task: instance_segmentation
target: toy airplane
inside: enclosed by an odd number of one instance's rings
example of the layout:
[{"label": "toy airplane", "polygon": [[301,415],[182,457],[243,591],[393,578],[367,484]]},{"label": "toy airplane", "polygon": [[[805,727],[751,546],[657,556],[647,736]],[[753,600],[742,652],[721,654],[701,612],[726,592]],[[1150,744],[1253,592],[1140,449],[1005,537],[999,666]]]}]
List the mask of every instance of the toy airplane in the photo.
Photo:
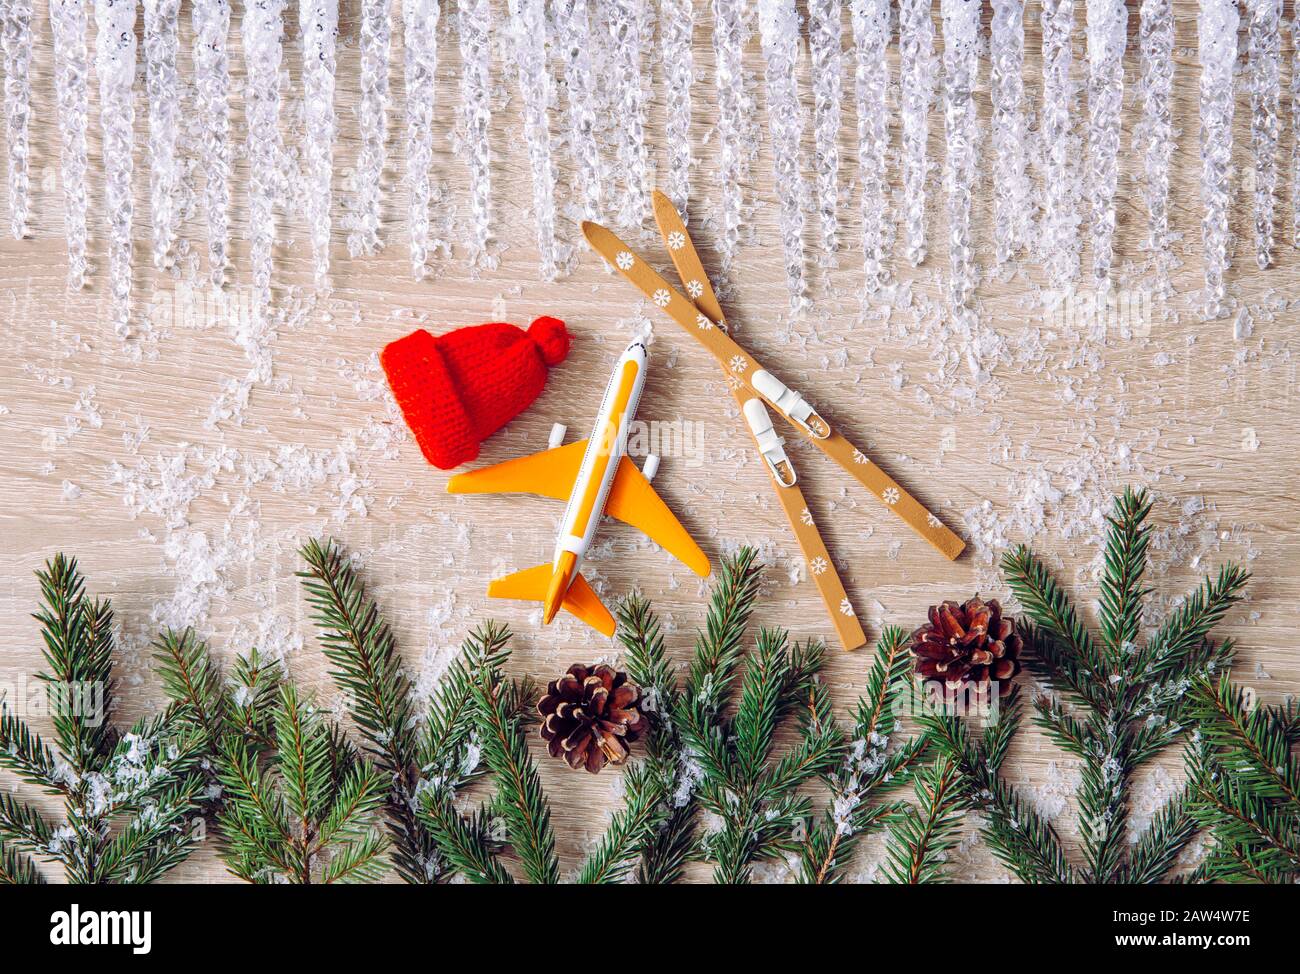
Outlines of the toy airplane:
[{"label": "toy airplane", "polygon": [[552,561],[494,580],[487,591],[490,597],[539,601],[543,604],[543,624],[549,624],[561,607],[605,635],[614,635],[615,620],[577,568],[595,536],[602,514],[608,514],[640,530],[703,578],[710,573],[708,559],[649,483],[659,465],[657,456],[647,456],[643,474],[625,454],[629,425],[635,415],[646,377],[647,349],[640,339],[631,343],[617,360],[589,439],[560,447],[565,427],[554,427],[549,450],[455,476],[447,484],[450,493],[533,493],[568,501]]}]

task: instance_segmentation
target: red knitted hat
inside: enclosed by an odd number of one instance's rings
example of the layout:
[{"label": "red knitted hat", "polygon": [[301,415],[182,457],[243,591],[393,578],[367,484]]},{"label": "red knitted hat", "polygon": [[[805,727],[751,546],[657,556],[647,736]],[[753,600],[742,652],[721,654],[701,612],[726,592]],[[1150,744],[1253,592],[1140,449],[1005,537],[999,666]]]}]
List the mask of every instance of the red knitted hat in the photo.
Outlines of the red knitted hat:
[{"label": "red knitted hat", "polygon": [[570,346],[564,322],[552,317],[538,317],[526,331],[507,322],[464,327],[437,337],[421,329],[386,346],[380,357],[393,394],[427,461],[442,469],[450,469],[477,458],[480,443],[528,406],[543,389],[548,369],[564,359]]}]

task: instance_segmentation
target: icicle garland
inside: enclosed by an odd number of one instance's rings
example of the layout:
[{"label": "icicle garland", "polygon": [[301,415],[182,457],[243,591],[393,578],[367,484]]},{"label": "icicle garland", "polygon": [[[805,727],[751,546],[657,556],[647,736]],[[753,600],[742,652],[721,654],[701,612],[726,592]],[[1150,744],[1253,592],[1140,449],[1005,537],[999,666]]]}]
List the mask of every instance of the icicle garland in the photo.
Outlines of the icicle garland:
[{"label": "icicle garland", "polygon": [[761,43],[765,66],[768,118],[774,161],[775,186],[780,202],[779,215],[780,233],[792,314],[799,314],[807,304],[807,289],[804,264],[805,259],[802,236],[805,224],[804,216],[808,195],[802,172],[800,149],[804,126],[803,113],[797,90],[797,68],[800,23],[793,0],[758,0],[758,14]]},{"label": "icicle garland", "polygon": [[644,0],[603,0],[604,14],[608,18],[610,62],[608,66],[613,81],[614,103],[612,107],[616,123],[618,164],[623,176],[623,193],[618,206],[618,223],[624,227],[640,226],[649,216],[649,176],[645,126],[646,110],[642,81],[643,25],[648,18]]},{"label": "icicle garland", "polygon": [[199,154],[205,179],[203,202],[208,233],[208,252],[210,280],[216,289],[223,286],[229,261],[229,222],[231,151],[229,131],[229,67],[227,47],[231,13],[228,0],[194,0],[191,10],[194,39],[193,52],[195,79],[196,108],[200,119]]},{"label": "icicle garland", "polygon": [[1226,314],[1225,274],[1228,267],[1230,186],[1229,182],[1232,160],[1232,127],[1234,110],[1233,77],[1237,53],[1237,33],[1240,19],[1235,0],[1203,0],[1198,21],[1199,60],[1201,65],[1200,100],[1203,216],[1202,231],[1205,254],[1206,311],[1211,318]]},{"label": "icicle garland", "polygon": [[1174,27],[1171,0],[1142,0],[1139,29],[1141,56],[1138,96],[1141,107],[1141,117],[1134,134],[1134,151],[1141,157],[1144,176],[1142,190],[1148,213],[1148,248],[1158,255],[1166,253],[1169,244],[1168,205],[1171,159],[1175,148],[1170,98],[1174,71],[1173,51]]},{"label": "icicle garland", "polygon": [[944,42],[945,132],[947,148],[944,174],[949,228],[950,298],[955,309],[965,307],[975,289],[974,257],[971,244],[971,218],[972,198],[976,177],[978,123],[973,94],[977,76],[980,17],[980,0],[940,0]]},{"label": "icicle garland", "polygon": [[265,321],[271,301],[272,253],[275,231],[274,207],[281,177],[281,147],[278,125],[280,102],[279,80],[282,58],[283,15],[285,0],[258,0],[246,7],[241,30],[247,76],[246,112],[248,129],[249,223],[253,286],[252,293],[253,311],[258,321]]},{"label": "icicle garland", "polygon": [[314,276],[317,288],[327,288],[330,263],[333,155],[336,126],[334,102],[338,16],[337,0],[301,0],[299,18],[302,52],[302,83],[304,95],[306,212],[312,244]]},{"label": "icicle garland", "polygon": [[1127,0],[1087,0],[1088,99],[1089,111],[1088,140],[1088,185],[1092,210],[1090,227],[1093,256],[1093,276],[1096,287],[1104,291],[1109,285],[1114,255],[1114,237],[1116,224],[1115,195],[1117,186],[1123,92],[1123,60],[1127,42]]},{"label": "icicle garland", "polygon": [[433,190],[431,173],[433,141],[432,128],[436,95],[437,33],[440,11],[439,0],[403,0],[404,58],[407,180],[410,194],[408,219],[410,255],[413,276],[422,281],[428,270],[432,246],[429,211]]},{"label": "icicle garland", "polygon": [[597,122],[596,101],[597,89],[593,50],[596,40],[592,26],[587,0],[561,0],[556,15],[557,42],[562,52],[565,82],[568,138],[579,207],[585,219],[596,220],[602,218],[606,179],[601,151],[596,139]]},{"label": "icicle garland", "polygon": [[180,112],[179,80],[177,66],[179,0],[143,0],[143,43],[148,101],[148,123],[150,192],[153,247],[152,257],[155,267],[165,269],[171,265],[178,221],[176,194],[180,183],[180,162],[177,152],[177,141]]},{"label": "icicle garland", "polygon": [[552,84],[546,58],[546,19],[542,0],[509,0],[510,26],[523,101],[524,133],[527,142],[534,197],[534,217],[536,221],[541,274],[544,280],[553,280],[561,270],[561,259],[556,239],[555,169],[551,149],[548,113],[553,99]]},{"label": "icicle garland", "polygon": [[1040,127],[1045,153],[1043,236],[1044,257],[1052,287],[1059,290],[1069,287],[1077,276],[1079,258],[1077,196],[1073,182],[1073,137],[1071,121],[1071,85],[1070,76],[1072,60],[1073,0],[1044,0],[1042,15],[1043,103]]},{"label": "icicle garland", "polygon": [[[386,162],[386,143],[388,112],[390,97],[388,70],[391,42],[390,4],[385,0],[362,0],[359,30],[360,65],[359,74],[360,104],[358,114],[360,142],[355,173],[354,205],[348,237],[348,250],[351,257],[375,254],[380,248],[382,178]],[[463,25],[467,17],[462,9],[461,20]]]},{"label": "icicle garland", "polygon": [[864,269],[864,287],[868,295],[873,295],[886,283],[888,276],[886,261],[889,229],[887,223],[889,187],[886,166],[886,153],[889,142],[888,86],[889,70],[886,55],[892,30],[889,0],[853,0],[850,9],[854,42],[854,92],[857,121],[857,154],[859,177],[862,188],[861,206],[863,230]]},{"label": "icicle garland", "polygon": [[119,337],[129,337],[132,283],[132,233],[133,203],[132,192],[134,106],[132,92],[136,63],[136,0],[96,0],[96,71],[99,81],[101,123],[105,174],[104,194],[108,220],[108,247],[112,321]]},{"label": "icicle garland", "polygon": [[688,220],[689,184],[692,164],[691,139],[692,106],[691,87],[694,81],[694,51],[693,47],[694,7],[693,0],[662,0],[662,50],[666,87],[666,115],[665,136],[668,158],[668,169],[663,189],[684,218]]},{"label": "icicle garland", "polygon": [[87,18],[83,0],[50,0],[50,16],[54,53],[54,72],[58,119],[60,133],[65,232],[68,254],[68,288],[78,291],[85,286],[87,271],[87,181],[88,161],[86,140],[88,120],[88,56],[86,40]]},{"label": "icicle garland", "polygon": [[464,129],[461,146],[470,174],[470,229],[468,252],[470,266],[488,268],[496,266],[496,261],[488,253],[491,231],[492,194],[490,137],[491,119],[490,65],[491,61],[491,0],[462,0],[459,7],[459,44],[462,63],[462,120]]},{"label": "icicle garland", "polygon": [[1290,89],[1293,139],[1292,144],[1292,199],[1293,203],[1292,224],[1292,234],[1293,246],[1300,247],[1300,136],[1294,133],[1300,133],[1300,16],[1293,19],[1293,55],[1291,85]]},{"label": "icicle garland", "polygon": [[833,256],[838,249],[839,225],[839,152],[838,139],[842,109],[842,21],[840,0],[809,0],[808,43],[810,54],[813,97],[815,190],[822,259],[833,264]]},{"label": "icicle garland", "polygon": [[1000,266],[1008,263],[1018,251],[1028,246],[1030,239],[1031,213],[1030,189],[1027,174],[1028,144],[1023,75],[1024,47],[1024,0],[993,0],[990,45],[992,118],[994,221],[995,258]]},{"label": "icicle garland", "polygon": [[5,69],[4,88],[8,165],[8,189],[11,233],[16,240],[26,236],[30,205],[29,164],[29,138],[28,131],[31,95],[30,68],[32,53],[32,35],[31,30],[32,8],[30,0],[5,0],[0,27]]},{"label": "icicle garland", "polygon": [[712,0],[714,23],[715,84],[717,95],[717,123],[720,199],[720,266],[723,280],[729,276],[739,242],[744,206],[744,183],[748,179],[753,152],[749,140],[749,121],[753,115],[752,101],[746,89],[744,50],[750,36],[744,0]]},{"label": "icicle garland", "polygon": [[1274,221],[1277,179],[1277,156],[1279,132],[1281,0],[1247,0],[1249,19],[1248,39],[1251,117],[1251,135],[1255,179],[1254,200],[1255,251],[1257,265],[1263,270],[1271,264],[1274,242]]},{"label": "icicle garland", "polygon": [[907,260],[913,267],[921,264],[927,255],[925,185],[928,172],[929,109],[933,98],[934,60],[934,31],[929,0],[900,0],[900,48],[902,103],[901,114],[902,144],[904,248]]}]

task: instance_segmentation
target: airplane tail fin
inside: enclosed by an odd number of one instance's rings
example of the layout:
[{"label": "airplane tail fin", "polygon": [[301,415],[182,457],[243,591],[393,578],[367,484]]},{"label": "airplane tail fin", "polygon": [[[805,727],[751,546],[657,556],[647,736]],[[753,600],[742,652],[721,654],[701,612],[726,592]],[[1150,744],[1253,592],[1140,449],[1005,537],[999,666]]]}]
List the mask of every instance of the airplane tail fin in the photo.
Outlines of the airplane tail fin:
[{"label": "airplane tail fin", "polygon": [[[616,628],[615,620],[581,573],[574,574],[560,607],[606,636],[613,636]],[[490,581],[488,592],[489,597],[545,602],[554,577],[554,572],[550,564],[542,564]]]}]

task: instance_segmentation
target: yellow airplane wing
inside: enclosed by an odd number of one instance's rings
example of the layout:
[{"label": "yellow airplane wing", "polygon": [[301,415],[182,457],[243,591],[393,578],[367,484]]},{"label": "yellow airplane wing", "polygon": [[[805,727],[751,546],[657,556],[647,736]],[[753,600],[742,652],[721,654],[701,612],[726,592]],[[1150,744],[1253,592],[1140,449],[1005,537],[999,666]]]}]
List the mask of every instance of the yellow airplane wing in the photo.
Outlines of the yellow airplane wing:
[{"label": "yellow airplane wing", "polygon": [[571,493],[587,446],[586,439],[573,443],[453,476],[448,482],[447,489],[449,493],[532,493],[567,501]]},{"label": "yellow airplane wing", "polygon": [[[562,608],[607,636],[612,636],[616,628],[615,620],[582,575],[578,573],[574,577],[562,602]],[[489,597],[535,601],[542,601],[545,597],[553,575],[553,567],[549,564],[543,564],[491,581],[488,590]]]},{"label": "yellow airplane wing", "polygon": [[706,577],[711,573],[707,557],[659,496],[650,483],[627,456],[623,456],[609,493],[604,512],[638,529],[686,565],[699,576]]}]

